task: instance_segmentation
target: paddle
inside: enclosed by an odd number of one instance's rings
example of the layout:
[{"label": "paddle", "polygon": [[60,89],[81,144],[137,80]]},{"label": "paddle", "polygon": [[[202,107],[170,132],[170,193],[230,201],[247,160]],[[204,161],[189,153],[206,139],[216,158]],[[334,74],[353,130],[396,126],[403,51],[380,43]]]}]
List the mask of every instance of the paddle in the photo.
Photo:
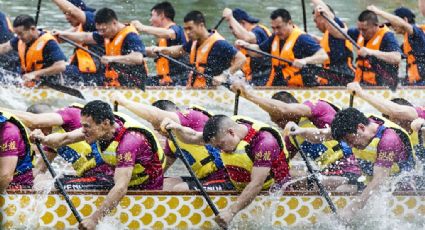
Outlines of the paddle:
[{"label": "paddle", "polygon": [[201,194],[205,199],[215,215],[218,216],[219,212],[217,208],[209,196],[199,180],[196,176],[191,167],[183,152],[177,142],[173,133],[170,129],[167,129],[167,130],[169,137],[173,143],[176,148],[176,152],[177,156],[181,159],[184,164],[186,168],[189,172],[191,176],[194,180],[197,187],[200,191]]},{"label": "paddle", "polygon": [[40,12],[41,6],[41,1],[43,0],[38,0],[37,9],[35,19],[35,24],[37,27]]},{"label": "paddle", "polygon": [[217,30],[218,28],[224,20],[225,18],[226,17],[222,17],[216,25],[213,30]]},{"label": "paddle", "polygon": [[[53,89],[60,92],[73,96],[77,97],[81,99],[85,100],[85,98],[82,93],[78,90],[73,88],[62,85],[57,83],[51,82],[44,78],[41,78],[39,85],[40,86],[45,86]],[[15,77],[16,78],[21,78],[21,75],[17,74],[18,73],[13,72],[3,69],[0,70],[7,74],[8,74]],[[17,81],[12,82],[15,84],[18,83]],[[19,82],[20,85],[22,82]]]},{"label": "paddle", "polygon": [[[315,75],[319,75],[326,78],[330,76],[331,77],[336,79],[336,81],[340,82],[340,83],[345,85],[347,83],[351,82],[351,79],[354,79],[354,76],[350,74],[344,73],[329,69],[325,69],[321,67],[311,64],[309,64],[302,68],[306,68],[315,71]],[[261,55],[281,61],[285,62],[291,65],[293,64],[293,62],[287,59],[272,55],[266,52],[259,50],[252,49],[244,46],[243,48],[249,51],[260,54]]]},{"label": "paddle", "polygon": [[[374,67],[378,75],[382,76],[382,78],[386,79],[387,82],[389,87],[392,91],[395,91],[397,87],[398,83],[398,77],[396,76],[395,78],[388,73],[379,63],[375,63]],[[326,21],[327,21],[336,29],[351,43],[352,43],[358,50],[362,48],[357,44],[357,42],[352,39],[346,32],[342,30],[340,26],[336,24],[336,23],[321,12],[321,16],[324,17]]]},{"label": "paddle", "polygon": [[118,102],[115,101],[114,104],[113,110],[114,112],[118,112]]},{"label": "paddle", "polygon": [[238,90],[235,95],[234,110],[234,115],[238,115],[238,108],[239,102],[240,92],[241,94],[240,90]]},{"label": "paddle", "polygon": [[307,26],[306,11],[305,0],[301,0],[302,6],[303,20],[304,30],[307,34]]},{"label": "paddle", "polygon": [[51,165],[44,152],[38,140],[37,139],[35,143],[36,145],[38,150],[51,175],[55,180],[55,182],[58,187],[60,192],[64,197],[65,200],[72,212],[75,217],[80,224],[82,222],[82,218],[79,213],[76,209],[68,195],[65,190],[61,181],[57,178],[55,177],[57,176]]},{"label": "paddle", "polygon": [[349,107],[352,108],[353,106],[354,100],[355,92],[353,92],[350,94]]},{"label": "paddle", "polygon": [[[161,53],[160,52],[156,52],[157,55],[161,57],[163,57],[175,63],[180,65],[185,68],[192,71],[195,75],[199,75],[203,76],[209,80],[212,81],[213,79],[213,77],[209,75],[202,73],[196,70],[196,68],[188,65],[184,63],[179,61],[172,57]],[[230,82],[228,81],[224,83],[221,84],[227,88],[230,88]]]},{"label": "paddle", "polygon": [[337,215],[337,211],[336,207],[330,197],[328,193],[322,184],[319,180],[314,172],[312,167],[306,155],[302,149],[300,147],[296,138],[294,137],[293,139],[295,143],[295,147],[299,150],[299,152],[306,164],[308,170],[313,180],[317,185],[319,189],[320,194],[324,197],[333,213]]},{"label": "paddle", "polygon": [[[94,57],[98,58],[100,61],[102,57],[98,54],[92,51],[73,41],[63,36],[59,35],[57,37],[64,41],[88,53]],[[143,91],[145,91],[145,77],[143,74],[141,81],[139,79],[135,79],[131,74],[127,74],[123,73],[115,68],[113,68],[121,74],[127,77],[135,85]],[[111,63],[111,65],[120,65],[117,63]],[[124,66],[120,66],[117,68],[125,68]]]}]

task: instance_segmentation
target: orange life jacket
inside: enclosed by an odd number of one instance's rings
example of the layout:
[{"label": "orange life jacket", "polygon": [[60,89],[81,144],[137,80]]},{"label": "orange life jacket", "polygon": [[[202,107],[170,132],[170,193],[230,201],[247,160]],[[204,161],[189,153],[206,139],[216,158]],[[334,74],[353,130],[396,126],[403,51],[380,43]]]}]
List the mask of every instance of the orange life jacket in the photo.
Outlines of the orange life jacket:
[{"label": "orange life jacket", "polygon": [[[123,54],[121,52],[123,43],[128,34],[133,33],[134,33],[138,34],[137,29],[132,26],[126,26],[116,35],[112,41],[109,40],[111,39],[105,39],[105,52],[106,56],[118,56]],[[105,75],[107,82],[106,81],[106,86],[111,86],[113,87],[120,86],[120,84],[118,80],[119,76],[119,74],[108,65],[106,67]],[[148,72],[146,62],[144,62],[144,66],[146,73]]]},{"label": "orange life jacket", "polygon": [[[329,42],[329,32],[330,31],[326,30],[320,42],[321,47],[323,48],[328,55],[330,57],[331,47],[330,49]],[[345,49],[349,50],[351,53],[353,50],[353,46],[349,40],[345,40]],[[354,73],[355,71],[355,69],[352,64],[352,57],[347,57],[347,65]],[[328,80],[322,77],[318,76],[317,79],[320,85],[326,85],[328,84]],[[326,69],[330,69],[330,59],[329,57],[323,64],[323,68]]]},{"label": "orange life jacket", "polygon": [[[21,67],[21,73],[27,73],[43,69],[43,61],[44,63],[43,54],[43,50],[47,43],[51,40],[56,40],[50,33],[46,32],[40,36],[34,41],[27,50],[27,44],[20,40],[18,42],[18,54],[20,59]],[[35,87],[35,81],[29,81],[24,83],[26,87]]]},{"label": "orange life jacket", "polygon": [[[168,85],[173,82],[170,76],[170,71],[169,60],[163,57],[159,57],[156,61],[156,66],[157,74],[160,79],[159,83],[161,84],[159,85]],[[161,47],[168,47],[167,39],[165,38],[158,38],[158,46]],[[173,22],[168,28],[168,29],[175,24]]]},{"label": "orange life jacket", "polygon": [[[75,57],[78,64],[79,71],[82,73],[95,73],[97,72],[97,68],[92,56],[87,52],[81,49],[77,48],[74,53],[70,58],[70,62],[73,63]],[[83,32],[83,28],[81,23],[77,28],[77,32]],[[88,49],[88,46],[81,43],[79,43],[79,44]]]},{"label": "orange life jacket", "polygon": [[[247,81],[251,81],[252,79],[251,59],[251,58],[247,53],[246,49],[242,49],[244,48],[240,49],[241,53],[245,55],[246,56],[246,60],[244,65],[242,66],[242,70],[245,75]],[[260,24],[256,25],[258,26],[264,30],[266,32],[267,36],[271,36],[272,33],[270,31],[266,26]]]},{"label": "orange life jacket", "polygon": [[[361,57],[357,57],[356,65],[356,69],[354,81],[357,82],[365,82],[372,85],[377,85],[376,73],[374,71],[368,59],[366,58]],[[364,43],[364,37],[360,34],[358,38],[357,43],[360,47],[364,47],[374,50],[379,50],[381,45],[382,40],[386,33],[391,31],[385,26],[379,29],[375,34],[368,42],[365,47]]]},{"label": "orange life jacket", "polygon": [[[412,48],[409,42],[408,37],[408,32],[404,35],[403,52],[407,57],[406,61],[407,63],[406,67],[407,69],[407,80],[408,80],[410,84],[415,84],[414,83],[419,81],[422,79],[419,72],[417,64],[416,59],[412,51]],[[425,25],[420,25],[419,28],[421,28],[425,33]]]},{"label": "orange life jacket", "polygon": [[[282,72],[284,79],[287,83],[288,86],[292,86],[303,87],[303,81],[302,77],[300,73],[300,69],[292,66],[286,62],[280,61],[272,57],[272,67],[268,82],[267,81],[266,86],[272,86],[274,80],[278,75],[276,71],[278,67],[282,67]],[[290,61],[295,61],[295,56],[293,52],[294,45],[299,37],[303,32],[299,28],[295,27],[289,36],[286,40],[284,45],[280,51],[280,38],[277,36],[274,37],[271,48],[271,55],[276,56],[286,59]]]},{"label": "orange life jacket", "polygon": [[[195,65],[196,70],[201,73],[204,73],[205,69],[207,65],[207,60],[210,52],[215,42],[225,39],[217,32],[215,32],[210,35],[206,41],[197,48],[197,41],[193,41],[190,54],[190,64]],[[195,76],[192,73],[189,77],[188,86],[196,88],[204,88],[207,86],[207,82],[204,76]],[[193,82],[192,86],[190,84]]]}]

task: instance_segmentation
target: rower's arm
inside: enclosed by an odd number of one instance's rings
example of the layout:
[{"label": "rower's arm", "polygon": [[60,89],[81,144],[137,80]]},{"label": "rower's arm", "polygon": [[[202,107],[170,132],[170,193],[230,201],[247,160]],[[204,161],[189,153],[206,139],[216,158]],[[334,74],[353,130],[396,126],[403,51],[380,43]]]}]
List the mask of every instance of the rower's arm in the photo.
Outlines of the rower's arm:
[{"label": "rower's arm", "polygon": [[151,105],[147,105],[135,102],[131,100],[126,99],[124,96],[117,96],[117,102],[138,116],[142,118],[150,123],[155,127],[158,127],[165,118],[168,118],[180,124],[180,121],[178,116],[175,112],[171,112],[163,110]]},{"label": "rower's arm", "polygon": [[136,20],[131,23],[139,32],[140,32],[149,34],[159,38],[171,39],[175,39],[176,38],[176,34],[174,30],[165,28],[151,26],[145,25]]},{"label": "rower's arm", "polygon": [[311,109],[307,105],[294,103],[287,103],[277,100],[269,98],[266,98],[258,96],[254,93],[247,90],[245,92],[240,94],[246,98],[246,99],[256,104],[268,113],[274,115],[272,116],[277,116],[289,118],[307,116],[307,117],[311,116]]},{"label": "rower's arm", "polygon": [[53,133],[46,136],[39,130],[36,130],[31,133],[31,137],[34,139],[39,139],[42,144],[50,147],[56,149],[62,146],[63,146],[85,140],[85,136],[83,132],[82,133],[82,128],[79,129],[77,129],[70,132],[62,133]]},{"label": "rower's arm", "polygon": [[418,7],[422,15],[425,16],[425,0],[418,0]]},{"label": "rower's arm", "polygon": [[0,194],[4,194],[6,190],[13,178],[16,166],[18,161],[18,157],[16,156],[2,156],[4,157],[0,157]]},{"label": "rower's arm", "polygon": [[142,53],[138,52],[132,52],[126,55],[112,56],[104,56],[108,58],[109,62],[111,62],[129,65],[142,65],[144,62],[144,57]]},{"label": "rower's arm", "polygon": [[79,23],[84,24],[86,21],[86,16],[84,12],[79,8],[74,5],[70,2],[66,0],[53,0],[53,1],[60,9],[63,13],[64,14],[70,15],[74,18],[78,20]]},{"label": "rower's arm", "polygon": [[233,203],[229,208],[232,214],[236,215],[238,212],[242,210],[250,204],[261,191],[264,183],[270,172],[270,168],[268,167],[253,167],[251,174],[251,180],[247,186],[244,189],[237,199],[237,202]]},{"label": "rower's arm", "polygon": [[63,124],[64,122],[61,116],[57,113],[48,113],[36,114],[29,112],[15,110],[6,108],[0,107],[0,111],[5,111],[10,113],[17,117],[19,120],[23,122],[25,126],[31,129],[34,129],[48,127],[59,126]]},{"label": "rower's arm", "polygon": [[13,48],[10,43],[10,41],[7,41],[7,42],[0,44],[0,55],[5,54],[8,52],[13,50]]},{"label": "rower's arm", "polygon": [[59,60],[61,61],[56,61],[54,64],[49,67],[38,70],[32,72],[30,73],[35,74],[36,77],[46,77],[56,75],[61,73],[65,71],[67,63],[63,60]]},{"label": "rower's arm", "polygon": [[52,33],[55,35],[59,35],[67,38],[73,41],[78,43],[91,44],[97,44],[95,40],[93,38],[93,33],[89,32],[77,32],[61,31],[57,31]]},{"label": "rower's arm", "polygon": [[[47,168],[47,167],[44,161],[41,157],[38,157],[36,162],[34,166],[33,172],[34,176],[34,179],[37,175],[41,174],[43,174],[46,172]],[[52,151],[48,151],[44,150],[44,152],[49,162],[52,162],[55,158],[57,155],[57,153]]]},{"label": "rower's arm", "polygon": [[182,55],[186,54],[186,53],[182,45],[175,45],[177,46],[161,47],[156,47],[154,50],[154,52],[159,52],[166,55],[170,56],[174,58],[178,58],[184,56]]},{"label": "rower's arm", "polygon": [[127,167],[123,168],[115,168],[114,179],[115,185],[109,192],[107,196],[100,207],[97,209],[93,215],[88,217],[97,224],[104,216],[110,213],[110,211],[117,207],[122,198],[126,195],[131,178],[133,169],[133,167]]},{"label": "rower's arm", "polygon": [[[235,46],[238,48],[246,48],[244,47],[254,50],[261,51],[261,50],[258,44],[252,44],[240,39],[235,41]],[[262,57],[262,55],[256,52],[254,52],[247,50],[247,54],[252,57]]]},{"label": "rower's arm", "polygon": [[373,171],[373,178],[371,182],[367,184],[367,186],[361,194],[361,195],[355,198],[351,204],[346,207],[342,213],[343,217],[346,218],[350,215],[350,216],[365,206],[369,198],[379,190],[386,180],[390,175],[390,168],[381,167],[377,166],[374,166]]},{"label": "rower's arm", "polygon": [[329,128],[317,129],[319,128],[301,128],[303,127],[299,128],[294,132],[291,132],[291,135],[298,135],[302,137],[307,141],[311,143],[321,143],[325,141],[328,141],[333,139],[331,133],[331,129]]},{"label": "rower's arm", "polygon": [[359,83],[354,82],[347,85],[347,89],[350,93],[355,92],[355,95],[361,98],[370,104],[379,111],[384,114],[390,117],[402,120],[407,120],[412,121],[419,117],[414,107],[410,106],[397,104],[378,95],[371,95],[364,91],[361,87]]},{"label": "rower's arm", "polygon": [[302,59],[307,63],[305,64],[321,64],[327,60],[328,59],[328,55],[327,54],[324,50],[325,49],[321,48],[316,53],[311,56]]},{"label": "rower's arm", "polygon": [[247,30],[233,17],[232,10],[228,8],[227,8],[223,10],[223,16],[228,23],[236,38],[239,39],[246,41],[249,43],[256,44],[257,40],[255,34],[252,32]]},{"label": "rower's arm", "polygon": [[410,35],[414,34],[413,33],[413,26],[409,23],[403,19],[397,16],[384,11],[380,9],[373,5],[369,6],[368,5],[367,9],[372,11],[377,14],[377,15],[382,17],[390,22],[392,26],[395,26],[399,28],[402,28],[403,32],[403,34],[407,32]]},{"label": "rower's arm", "polygon": [[368,48],[363,47],[360,49],[360,53],[366,53],[366,55],[360,55],[363,56],[369,56],[367,55],[373,56],[389,64],[397,65],[400,64],[401,60],[401,56],[400,52],[396,51],[387,52],[383,51],[370,49]]},{"label": "rower's arm", "polygon": [[230,74],[234,74],[237,71],[241,69],[244,64],[246,60],[245,54],[244,56],[239,50],[233,58],[229,70]]}]

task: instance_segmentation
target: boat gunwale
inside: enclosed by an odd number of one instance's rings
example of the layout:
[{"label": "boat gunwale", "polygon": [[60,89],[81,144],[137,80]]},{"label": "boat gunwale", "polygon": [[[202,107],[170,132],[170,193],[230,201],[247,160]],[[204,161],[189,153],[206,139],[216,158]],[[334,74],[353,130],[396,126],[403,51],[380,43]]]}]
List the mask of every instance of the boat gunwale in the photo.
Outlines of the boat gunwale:
[{"label": "boat gunwale", "polygon": [[[197,195],[201,196],[200,192],[196,191],[175,191],[153,190],[128,190],[126,195],[133,196],[141,195],[152,196],[190,196]],[[107,195],[109,191],[107,190],[67,190],[68,195]],[[280,197],[293,196],[321,196],[319,191],[286,191]],[[9,189],[5,195],[26,195],[39,194],[42,192],[36,190],[28,189],[23,189],[15,190]],[[395,191],[392,196],[425,196],[425,191]],[[240,194],[240,192],[234,191],[208,191],[207,193],[212,196],[235,196]],[[329,191],[331,196],[356,196],[362,194],[358,192],[356,193],[344,192],[335,192]],[[48,195],[58,195],[61,193],[58,191],[51,191]],[[270,193],[264,191],[258,195],[265,196],[270,195]]]}]

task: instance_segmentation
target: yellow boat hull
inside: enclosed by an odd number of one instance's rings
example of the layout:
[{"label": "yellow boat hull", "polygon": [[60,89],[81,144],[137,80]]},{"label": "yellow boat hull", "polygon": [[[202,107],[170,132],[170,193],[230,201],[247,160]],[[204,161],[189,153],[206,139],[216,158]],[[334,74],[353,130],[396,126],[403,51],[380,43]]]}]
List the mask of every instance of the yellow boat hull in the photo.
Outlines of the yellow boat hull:
[{"label": "yellow boat hull", "polygon": [[[145,192],[132,191],[125,196],[117,207],[110,215],[121,223],[125,228],[134,229],[146,228],[151,229],[161,229],[165,228],[176,229],[194,228],[199,229],[209,229],[215,226],[213,213],[203,198],[195,192],[178,193],[161,191]],[[60,194],[51,194],[43,198],[32,193],[19,192],[0,196],[0,219],[2,228],[13,229],[25,226],[31,226],[35,228],[46,228],[65,229],[77,227],[77,221]],[[292,192],[280,197],[274,197],[266,195],[261,195],[257,197],[254,203],[238,215],[239,220],[245,221],[254,220],[263,221],[277,227],[294,226],[314,223],[322,216],[330,213],[327,203],[322,197],[315,193],[309,194]],[[388,208],[396,217],[407,220],[425,216],[425,194],[406,194],[396,194],[388,200]],[[71,199],[83,218],[91,215],[105,199],[105,192],[75,192],[71,192]],[[236,201],[237,193],[216,192],[211,194],[213,201],[217,206],[221,211]],[[334,194],[332,198],[339,210],[344,207],[352,200],[353,196],[348,194]]]}]

